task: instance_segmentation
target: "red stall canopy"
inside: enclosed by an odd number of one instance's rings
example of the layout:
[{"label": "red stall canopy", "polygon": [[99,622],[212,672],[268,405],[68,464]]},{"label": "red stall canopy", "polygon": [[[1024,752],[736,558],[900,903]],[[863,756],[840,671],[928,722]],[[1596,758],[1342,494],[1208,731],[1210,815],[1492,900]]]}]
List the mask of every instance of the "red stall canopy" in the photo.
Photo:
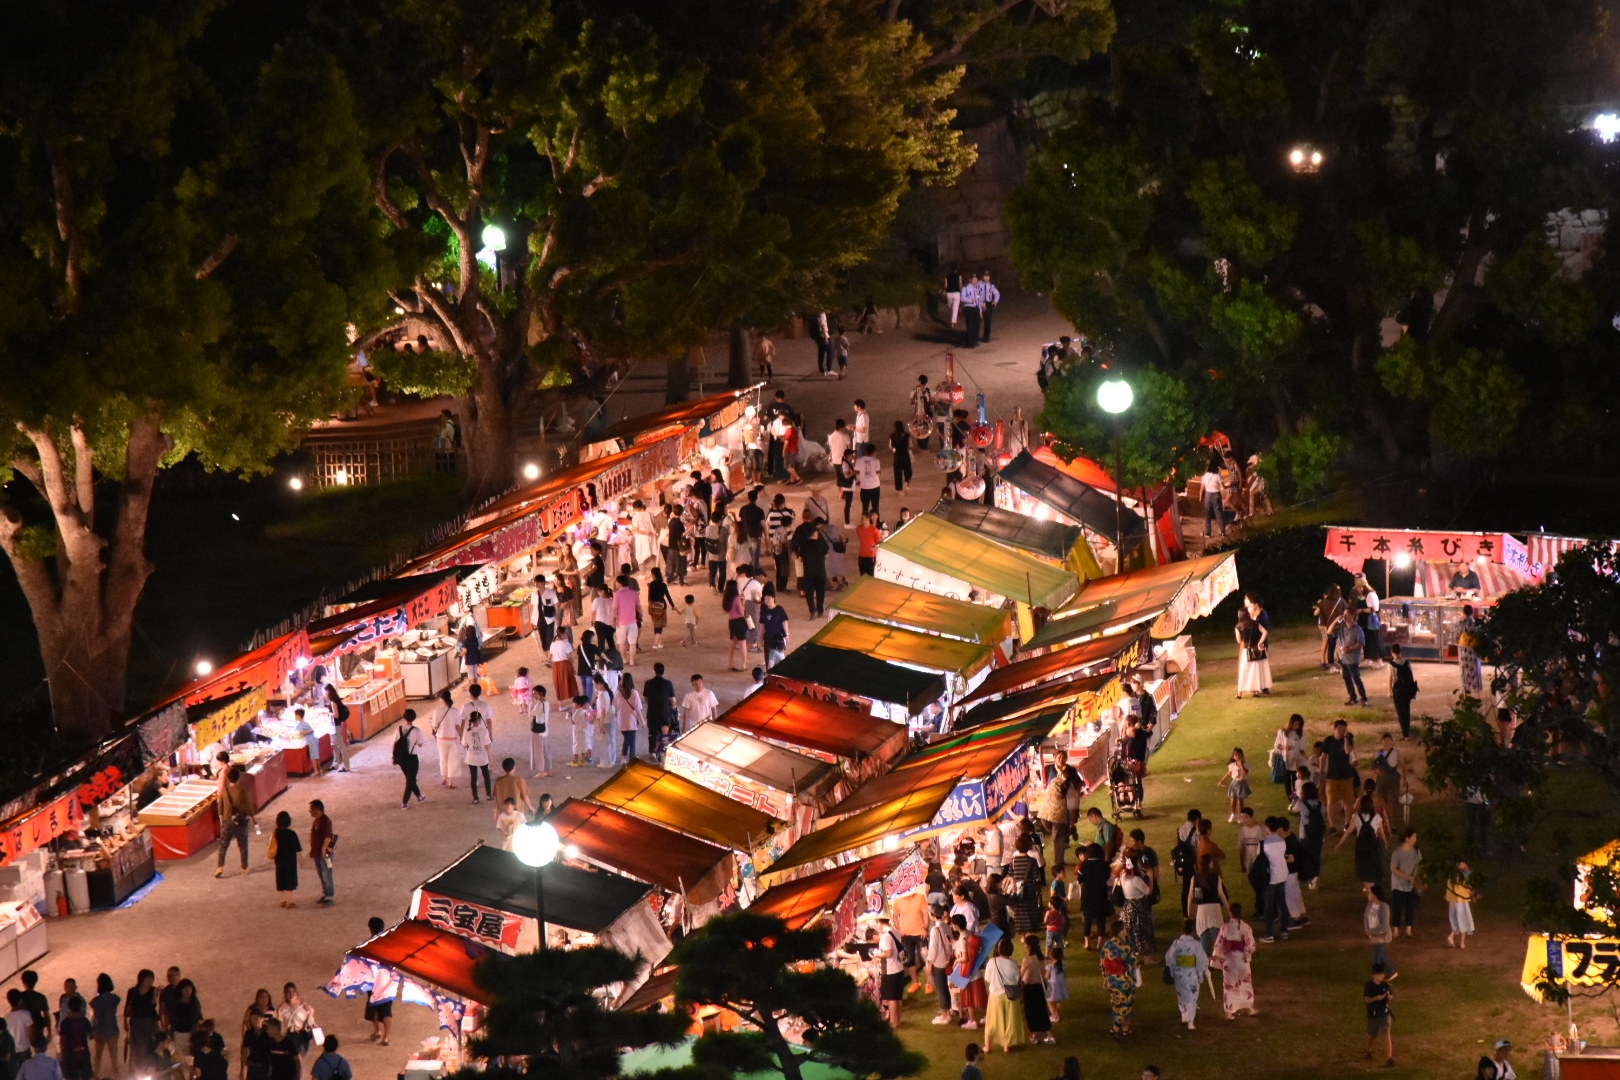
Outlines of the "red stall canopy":
[{"label": "red stall canopy", "polygon": [[1081,670],[1113,661],[1118,668],[1128,668],[1146,652],[1146,631],[1134,628],[1117,634],[1095,639],[1019,661],[992,672],[976,690],[962,701],[967,705],[984,698],[996,697],[1034,687],[1059,678],[1071,679]]},{"label": "red stall canopy", "polygon": [[717,723],[790,747],[800,747],[856,762],[870,757],[890,763],[904,754],[907,744],[907,731],[903,725],[776,686],[767,685],[717,717]]},{"label": "red stall canopy", "polygon": [[734,857],[730,851],[630,814],[572,797],[556,808],[548,819],[556,828],[563,844],[576,846],[584,858],[673,892],[685,893],[688,904],[702,905],[716,899],[719,889],[728,884]]},{"label": "red stall canopy", "polygon": [[478,961],[495,950],[424,922],[407,919],[387,931],[351,950],[350,955],[374,961],[417,981],[436,986],[460,998],[488,1005],[493,997],[476,983],[472,970]]}]

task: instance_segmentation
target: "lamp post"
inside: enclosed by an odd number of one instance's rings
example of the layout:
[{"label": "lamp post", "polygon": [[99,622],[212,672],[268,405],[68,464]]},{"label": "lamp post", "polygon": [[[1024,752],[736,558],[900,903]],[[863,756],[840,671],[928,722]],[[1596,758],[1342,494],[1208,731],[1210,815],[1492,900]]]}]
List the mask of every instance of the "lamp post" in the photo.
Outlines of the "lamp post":
[{"label": "lamp post", "polygon": [[1122,416],[1133,404],[1134,394],[1129,383],[1119,378],[1107,379],[1098,386],[1097,401],[1099,407],[1114,419],[1114,432],[1116,499],[1116,530],[1115,575],[1121,573],[1123,552],[1123,447]]},{"label": "lamp post", "polygon": [[495,271],[497,278],[497,290],[504,293],[504,284],[501,265],[501,254],[507,245],[504,230],[499,226],[492,223],[486,225],[481,234],[481,238],[484,248],[479,254],[480,258]]},{"label": "lamp post", "polygon": [[534,874],[537,919],[540,952],[546,949],[546,933],[543,886],[543,868],[555,860],[560,850],[560,838],[554,826],[546,820],[523,825],[515,831],[513,838],[513,852],[521,862],[533,868]]}]

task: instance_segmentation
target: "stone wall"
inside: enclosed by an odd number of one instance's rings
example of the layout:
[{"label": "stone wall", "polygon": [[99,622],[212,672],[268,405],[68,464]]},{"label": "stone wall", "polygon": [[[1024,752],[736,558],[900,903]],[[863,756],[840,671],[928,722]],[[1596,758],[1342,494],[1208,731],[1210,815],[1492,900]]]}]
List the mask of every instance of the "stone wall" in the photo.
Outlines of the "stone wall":
[{"label": "stone wall", "polygon": [[1004,119],[965,131],[963,139],[978,148],[978,160],[952,187],[931,193],[933,219],[939,223],[935,238],[936,256],[940,269],[958,266],[963,272],[989,270],[1005,280],[1010,280],[1009,233],[1003,213],[1003,201],[1021,184],[1024,173],[1024,156]]}]

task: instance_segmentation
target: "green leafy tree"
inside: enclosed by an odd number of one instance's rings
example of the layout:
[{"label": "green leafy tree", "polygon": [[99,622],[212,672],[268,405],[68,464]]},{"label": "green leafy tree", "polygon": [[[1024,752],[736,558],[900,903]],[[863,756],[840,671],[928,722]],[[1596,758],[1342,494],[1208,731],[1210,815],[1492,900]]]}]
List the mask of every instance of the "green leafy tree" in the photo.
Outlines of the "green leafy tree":
[{"label": "green leafy tree", "polygon": [[[718,1077],[747,1072],[778,1072],[788,1080],[801,1080],[801,1063],[807,1060],[833,1065],[861,1077],[895,1077],[919,1074],[925,1062],[921,1055],[908,1051],[871,1001],[861,996],[850,975],[824,965],[829,933],[822,927],[789,931],[780,919],[744,912],[713,920],[678,946],[673,959],[679,966],[676,988],[678,1006],[717,1006],[731,1010],[743,1021],[743,1030],[704,1033],[694,1048],[694,1064],[701,1074]],[[796,1053],[785,1028],[803,1023],[800,1041],[807,1054]]]},{"label": "green leafy tree", "polygon": [[125,708],[126,668],[135,608],[151,570],[143,549],[158,470],[191,454],[207,468],[251,473],[294,444],[304,423],[328,414],[344,393],[345,328],[382,283],[373,273],[382,251],[366,221],[369,194],[349,97],[336,66],[288,32],[279,15],[220,10],[208,0],[171,0],[151,5],[41,5],[13,10],[0,54],[0,277],[6,298],[0,318],[0,542],[31,609],[59,732],[74,741],[99,738]]},{"label": "green leafy tree", "polygon": [[[1128,489],[1157,486],[1194,455],[1205,424],[1196,399],[1185,383],[1157,369],[1147,366],[1128,373],[1076,361],[1063,368],[1048,386],[1045,407],[1036,420],[1039,428],[1052,434],[1067,451],[1084,454],[1113,471],[1116,433],[1122,444],[1122,484]],[[1121,377],[1132,387],[1133,403],[1117,418],[1103,411],[1097,401],[1098,386],[1106,379]]]},{"label": "green leafy tree", "polygon": [[1606,213],[1613,205],[1615,154],[1571,117],[1612,55],[1615,22],[1609,2],[1493,0],[1463,8],[1414,0],[1378,5],[1257,0],[1123,4],[1107,80],[1033,156],[1026,186],[1008,205],[1014,257],[1028,285],[1046,291],[1082,331],[1185,377],[1213,373],[1201,387],[1213,413],[1256,433],[1298,434],[1304,420],[1334,434],[1362,436],[1395,457],[1485,459],[1521,445],[1527,416],[1555,410],[1567,426],[1559,446],[1593,443],[1606,422],[1570,404],[1590,400],[1594,377],[1608,390],[1611,318],[1620,294],[1601,257],[1592,273],[1563,263],[1547,242],[1557,214],[1570,208]]},{"label": "green leafy tree", "polygon": [[[392,292],[397,318],[373,326],[367,342],[399,334],[457,362],[442,366],[441,390],[462,390],[472,487],[481,492],[500,490],[511,481],[517,427],[543,375],[583,370],[606,359],[678,355],[720,325],[815,298],[882,241],[902,195],[913,183],[949,180],[972,159],[951,129],[947,99],[960,74],[951,66],[928,67],[929,45],[904,21],[884,25],[852,0],[776,5],[749,0],[665,4],[439,0],[350,0],[328,13],[354,83],[366,97],[376,203],[413,266]],[[476,258],[491,224],[505,235],[498,274]]]},{"label": "green leafy tree", "polygon": [[539,951],[513,956],[492,953],[478,964],[473,974],[492,999],[483,1027],[471,1041],[472,1054],[490,1063],[484,1068],[465,1068],[454,1075],[460,1079],[542,1077],[548,1080],[610,1080],[620,1075],[620,1051],[658,1044],[672,1045],[682,1041],[690,1022],[683,1014],[619,1011],[606,1004],[603,994],[610,986],[631,981],[645,966],[645,961],[601,945],[575,949]]}]

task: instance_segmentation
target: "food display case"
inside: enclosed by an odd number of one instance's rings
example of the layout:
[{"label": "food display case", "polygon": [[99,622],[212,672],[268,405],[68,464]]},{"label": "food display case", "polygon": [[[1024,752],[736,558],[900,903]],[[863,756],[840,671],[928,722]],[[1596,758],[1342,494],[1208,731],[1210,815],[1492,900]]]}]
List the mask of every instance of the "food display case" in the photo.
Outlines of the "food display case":
[{"label": "food display case", "polygon": [[484,611],[484,620],[489,630],[509,629],[515,636],[522,637],[534,632],[532,599],[534,590],[530,585],[518,585],[499,590],[486,605]]},{"label": "food display case", "polygon": [[215,780],[191,779],[182,782],[139,811],[139,823],[148,828],[158,861],[188,858],[219,838],[219,821],[214,802],[218,787]]},{"label": "food display case", "polygon": [[[331,762],[334,724],[331,714],[324,706],[303,706],[305,714],[303,721],[309,728],[309,732],[302,731],[293,706],[288,706],[277,716],[259,718],[258,735],[283,754],[286,772],[291,776],[305,776],[314,772],[316,763]],[[315,740],[315,761],[311,761],[310,740],[311,733]]]},{"label": "food display case", "polygon": [[455,641],[446,636],[427,637],[400,648],[398,654],[399,669],[404,681],[404,696],[414,699],[430,698],[455,684],[461,678],[462,666]]},{"label": "food display case", "polygon": [[65,850],[58,853],[58,861],[65,870],[83,869],[87,874],[90,906],[102,910],[114,908],[153,878],[156,872],[156,849],[151,829],[136,825],[128,834],[102,837],[94,847],[78,850]]},{"label": "food display case", "polygon": [[1405,660],[1456,661],[1464,606],[1472,606],[1477,618],[1493,605],[1494,601],[1446,597],[1393,597],[1384,600],[1380,606],[1381,630],[1381,647],[1386,651],[1391,644],[1400,644]]},{"label": "food display case", "polygon": [[47,951],[47,932],[45,921],[33,905],[18,901],[0,902],[0,981],[7,981],[17,972],[27,967]]},{"label": "food display case", "polygon": [[[368,739],[402,717],[405,710],[406,685],[404,677],[377,677],[379,671],[373,670],[369,677],[347,680],[338,686],[340,695],[351,711],[345,726],[350,742],[360,742]],[[384,670],[393,670],[391,664]]]},{"label": "food display case", "polygon": [[244,771],[242,782],[246,787],[255,812],[262,810],[270,801],[287,789],[289,777],[285,753],[273,747],[255,744],[250,744],[231,750],[231,763],[242,767]]}]

